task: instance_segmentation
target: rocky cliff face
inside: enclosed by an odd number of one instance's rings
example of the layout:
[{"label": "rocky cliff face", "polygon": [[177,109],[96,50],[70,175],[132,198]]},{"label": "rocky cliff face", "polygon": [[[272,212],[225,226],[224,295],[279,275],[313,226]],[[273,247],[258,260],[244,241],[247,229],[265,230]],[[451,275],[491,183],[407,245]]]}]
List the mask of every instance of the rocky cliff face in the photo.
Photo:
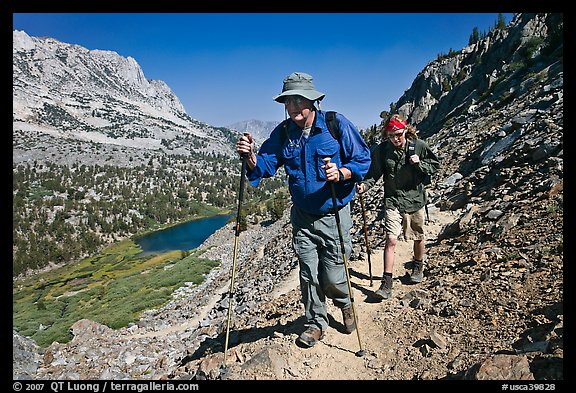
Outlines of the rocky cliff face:
[{"label": "rocky cliff face", "polygon": [[[494,29],[483,39],[456,52],[452,56],[431,62],[416,78],[410,87],[396,104],[397,111],[406,114],[410,122],[418,127],[424,137],[432,135],[448,122],[453,121],[459,116],[484,109],[495,109],[503,102],[512,100],[518,97],[531,87],[529,79],[534,75],[545,71],[551,64],[543,58],[550,56],[561,61],[563,44],[563,14],[517,14],[506,29]],[[555,50],[559,51],[560,55],[551,53]]]},{"label": "rocky cliff face", "polygon": [[[222,259],[222,269],[212,272],[202,286],[180,290],[168,306],[145,313],[137,325],[113,331],[92,321],[81,320],[73,326],[74,339],[68,344],[55,343],[43,351],[14,333],[14,376],[44,379],[326,379],[426,379],[563,380],[563,74],[562,47],[547,30],[550,26],[561,27],[557,15],[518,15],[509,30],[496,34],[502,42],[517,42],[519,47],[484,52],[480,64],[495,64],[503,59],[505,63],[491,71],[498,75],[490,90],[469,89],[474,100],[462,107],[464,100],[448,101],[449,92],[439,95],[432,75],[458,74],[458,70],[475,67],[462,61],[441,71],[443,61],[429,65],[397,107],[406,108],[441,159],[442,167],[430,188],[431,237],[427,241],[428,262],[423,283],[406,286],[403,262],[410,261],[411,245],[402,241],[405,253],[398,256],[393,299],[377,304],[370,294],[377,288],[368,286],[361,209],[356,201],[353,206],[353,235],[352,278],[363,341],[368,353],[363,359],[353,356],[358,344],[356,336],[339,333],[339,310],[329,309],[334,320],[324,341],[307,351],[295,346],[294,340],[303,328],[297,277],[297,262],[289,244],[291,233],[287,212],[278,222],[259,221],[241,234],[227,369],[222,367],[233,237],[232,225],[214,234],[202,247],[207,250],[207,257]],[[382,189],[378,185],[366,196],[367,226],[373,252],[382,252]],[[523,42],[539,43],[524,68],[512,69]],[[376,284],[381,274],[381,259],[372,258]],[[514,34],[520,34],[523,40],[505,41]],[[497,53],[497,60],[492,60],[489,53]]]},{"label": "rocky cliff face", "polygon": [[125,58],[112,51],[89,50],[80,46],[63,43],[51,38],[31,37],[22,31],[13,31],[13,127],[16,146],[14,160],[30,158],[18,146],[37,146],[42,138],[48,136],[88,143],[92,142],[126,147],[128,154],[134,149],[162,150],[169,154],[189,154],[195,152],[217,152],[232,155],[233,147],[227,137],[227,132],[190,118],[176,95],[163,81],[147,80],[136,60],[130,57]]}]

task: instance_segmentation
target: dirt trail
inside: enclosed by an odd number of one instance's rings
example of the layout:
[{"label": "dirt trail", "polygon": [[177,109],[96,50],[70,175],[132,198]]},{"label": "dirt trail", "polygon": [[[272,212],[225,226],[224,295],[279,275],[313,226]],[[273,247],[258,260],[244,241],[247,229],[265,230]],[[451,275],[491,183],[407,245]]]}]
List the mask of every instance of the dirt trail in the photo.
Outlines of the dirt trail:
[{"label": "dirt trail", "polygon": [[[299,302],[298,273],[289,276],[278,296],[268,307],[283,312],[283,321],[269,321],[277,325],[267,337],[238,345],[232,350],[244,360],[255,356],[266,348],[271,364],[276,364],[276,369],[267,374],[260,369],[252,369],[246,364],[242,365],[242,370],[231,374],[230,378],[255,379],[352,380],[357,379],[401,379],[398,374],[386,373],[402,365],[407,347],[411,347],[418,337],[427,337],[433,330],[433,326],[423,326],[419,323],[413,324],[414,315],[406,316],[407,320],[402,319],[411,311],[399,302],[408,292],[418,289],[422,284],[406,285],[406,274],[410,271],[408,263],[412,260],[412,241],[398,241],[393,277],[393,299],[381,301],[374,298],[373,293],[379,287],[383,269],[383,248],[372,246],[371,260],[373,285],[371,286],[367,259],[348,262],[359,329],[351,334],[343,334],[341,311],[328,301],[328,310],[331,321],[323,339],[312,348],[301,348],[295,342],[303,322],[303,310]],[[448,213],[438,212],[427,226],[428,238],[427,243],[434,241],[443,225],[455,219]],[[364,350],[364,356],[357,356],[360,347]],[[414,370],[407,370],[410,379]]]},{"label": "dirt trail", "polygon": [[[413,241],[399,241],[396,248],[396,255],[393,276],[393,299],[381,301],[374,298],[373,293],[379,287],[383,271],[383,249],[373,247],[371,258],[373,286],[370,286],[370,280],[368,260],[356,261],[349,264],[356,313],[358,321],[358,331],[348,335],[340,333],[337,328],[330,327],[321,343],[306,352],[298,349],[304,358],[309,356],[316,357],[322,361],[322,367],[312,367],[306,379],[372,379],[387,378],[381,374],[387,369],[395,367],[397,362],[401,361],[400,345],[406,344],[398,341],[399,335],[397,330],[403,328],[400,322],[401,316],[406,310],[399,302],[408,292],[419,288],[420,284],[405,284],[413,254]],[[436,214],[435,221],[430,223],[427,227],[429,241],[435,239],[443,224],[453,221],[453,217],[446,214]],[[329,302],[329,311],[339,325],[342,319],[340,310]],[[355,355],[361,346],[365,354],[361,357]],[[431,332],[420,332],[423,337]]]}]

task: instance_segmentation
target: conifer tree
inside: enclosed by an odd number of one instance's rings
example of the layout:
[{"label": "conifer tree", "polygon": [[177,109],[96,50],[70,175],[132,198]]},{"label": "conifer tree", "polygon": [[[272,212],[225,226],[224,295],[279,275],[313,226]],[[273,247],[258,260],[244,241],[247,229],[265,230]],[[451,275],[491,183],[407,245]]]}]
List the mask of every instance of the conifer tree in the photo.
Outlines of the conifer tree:
[{"label": "conifer tree", "polygon": [[472,34],[470,36],[469,41],[469,45],[471,45],[477,43],[479,40],[479,35],[478,28],[474,26]]}]

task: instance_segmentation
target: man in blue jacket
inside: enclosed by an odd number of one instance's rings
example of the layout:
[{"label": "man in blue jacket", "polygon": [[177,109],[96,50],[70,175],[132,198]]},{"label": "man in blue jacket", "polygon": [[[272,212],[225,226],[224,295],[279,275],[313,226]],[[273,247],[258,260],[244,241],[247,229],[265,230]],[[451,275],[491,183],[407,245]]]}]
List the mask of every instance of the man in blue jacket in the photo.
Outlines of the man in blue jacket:
[{"label": "man in blue jacket", "polygon": [[[346,333],[356,330],[344,262],[342,255],[329,182],[334,182],[338,211],[347,257],[349,257],[352,249],[350,234],[352,223],[349,203],[355,194],[355,183],[361,181],[371,165],[370,150],[357,129],[347,118],[340,114],[336,114],[340,132],[339,141],[334,138],[327,127],[326,114],[320,110],[320,101],[326,96],[315,89],[311,75],[295,71],[284,79],[282,93],[273,99],[284,105],[289,118],[277,126],[256,154],[252,136],[247,132],[238,140],[236,148],[238,153],[247,155],[247,177],[252,186],[257,186],[262,179],[273,176],[280,167],[284,166],[288,178],[292,204],[291,210],[292,244],[299,260],[302,301],[305,309],[306,329],[296,341],[309,348],[323,338],[329,323],[326,306],[326,297],[332,299],[334,305],[341,309]],[[330,159],[329,163],[324,162],[326,158]]]}]

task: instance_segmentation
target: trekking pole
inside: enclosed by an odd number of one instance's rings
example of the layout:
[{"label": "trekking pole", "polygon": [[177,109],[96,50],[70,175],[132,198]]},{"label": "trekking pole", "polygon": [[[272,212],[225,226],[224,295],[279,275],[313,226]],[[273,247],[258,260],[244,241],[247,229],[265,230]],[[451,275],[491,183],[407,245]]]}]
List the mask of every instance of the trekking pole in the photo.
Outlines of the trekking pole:
[{"label": "trekking pole", "polygon": [[[357,336],[360,350],[356,352],[356,356],[362,357],[365,353],[365,352],[362,348],[361,340],[360,339],[359,326],[355,308],[354,299],[351,286],[350,277],[348,269],[345,247],[342,233],[339,214],[337,206],[337,202],[335,188],[333,182],[330,182],[331,193],[335,217],[338,231],[340,244],[346,275],[348,288],[350,296],[353,314],[356,327]],[[325,164],[330,163],[330,158],[328,157],[324,159]]]},{"label": "trekking pole", "polygon": [[368,234],[367,225],[366,212],[362,193],[359,193],[360,200],[363,218],[363,225],[365,242],[367,250],[370,281],[370,285],[372,288],[373,284],[373,281],[371,263],[371,250],[369,245]]},{"label": "trekking pole", "polygon": [[238,206],[236,219],[235,236],[233,252],[233,258],[231,279],[228,296],[229,303],[228,308],[228,312],[226,332],[224,358],[224,368],[226,365],[228,344],[229,340],[229,331],[231,314],[233,299],[233,293],[235,274],[236,261],[238,250],[238,240],[240,232],[241,209],[244,191],[244,180],[245,176],[247,155],[242,153],[241,158],[242,162]]}]

